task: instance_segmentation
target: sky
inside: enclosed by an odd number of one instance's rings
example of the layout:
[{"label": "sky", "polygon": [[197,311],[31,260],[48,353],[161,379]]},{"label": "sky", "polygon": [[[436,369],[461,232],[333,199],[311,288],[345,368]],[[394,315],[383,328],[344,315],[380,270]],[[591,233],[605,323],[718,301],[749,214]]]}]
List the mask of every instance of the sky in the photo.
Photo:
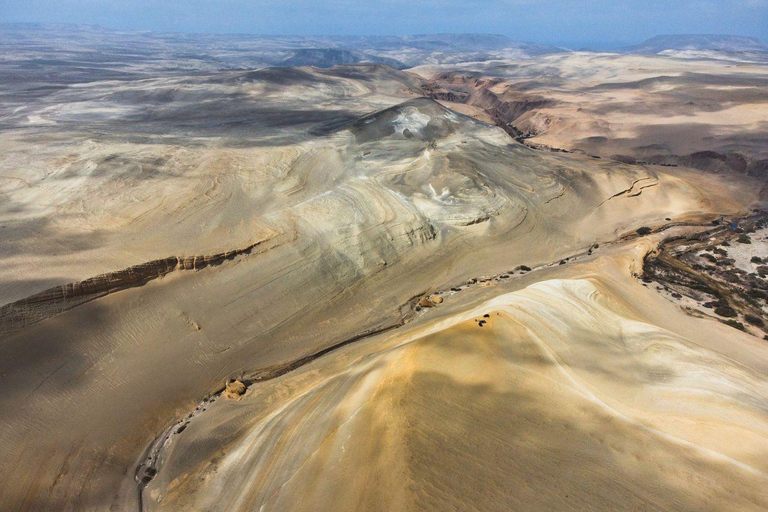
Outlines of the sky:
[{"label": "sky", "polygon": [[634,43],[659,34],[728,34],[756,37],[768,43],[768,0],[415,0],[0,0],[0,22],[43,22],[95,24],[109,28],[177,32],[232,33],[288,35],[376,35],[442,33],[490,33],[506,35],[513,39],[571,46]]}]

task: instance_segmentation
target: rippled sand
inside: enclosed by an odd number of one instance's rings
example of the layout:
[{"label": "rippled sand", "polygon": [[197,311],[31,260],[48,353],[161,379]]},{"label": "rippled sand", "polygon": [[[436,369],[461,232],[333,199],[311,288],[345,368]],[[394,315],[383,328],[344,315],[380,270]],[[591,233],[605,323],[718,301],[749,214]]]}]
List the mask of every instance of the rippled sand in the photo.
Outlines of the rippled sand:
[{"label": "rippled sand", "polygon": [[[408,336],[393,335],[368,345],[366,351],[352,349],[282,380],[255,386],[241,401],[220,401],[193,421],[170,451],[160,479],[150,485],[151,510],[378,510],[382,509],[575,510],[763,510],[766,506],[768,415],[764,400],[768,387],[762,375],[768,353],[762,346],[756,364],[732,359],[725,345],[721,354],[675,332],[654,325],[630,303],[648,293],[637,284],[618,295],[604,278],[550,279],[495,298],[467,312],[431,322]],[[714,341],[725,330],[712,325]]]}]

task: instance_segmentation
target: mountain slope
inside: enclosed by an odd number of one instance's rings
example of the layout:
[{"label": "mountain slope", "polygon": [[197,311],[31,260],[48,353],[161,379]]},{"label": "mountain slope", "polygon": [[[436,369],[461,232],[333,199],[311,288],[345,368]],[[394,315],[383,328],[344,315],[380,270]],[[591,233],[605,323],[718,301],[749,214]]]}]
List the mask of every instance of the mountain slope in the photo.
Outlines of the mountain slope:
[{"label": "mountain slope", "polygon": [[622,53],[654,54],[669,50],[681,51],[690,50],[706,50],[736,52],[768,52],[768,46],[755,38],[727,35],[696,34],[694,35],[659,35],[645,41],[638,45],[622,48]]},{"label": "mountain slope", "polygon": [[619,262],[604,256],[581,270],[581,278],[545,280],[401,334],[378,336],[363,350],[349,347],[290,376],[256,385],[240,400],[221,398],[192,420],[166,453],[159,477],[148,487],[148,510],[327,509],[356,511],[389,509],[433,511],[473,507],[483,510],[669,510],[763,510],[768,504],[763,487],[768,464],[758,453],[767,447],[768,413],[759,405],[768,385],[755,371],[767,362],[765,357],[738,362],[642,319],[636,307],[653,294],[634,281],[583,277],[598,268],[618,270]]},{"label": "mountain slope", "polygon": [[320,48],[318,49],[300,49],[295,51],[288,57],[279,63],[283,66],[310,66],[324,68],[340,65],[344,65],[364,63],[375,64],[384,64],[397,69],[405,69],[406,65],[394,59],[385,58],[372,55],[368,55],[342,49]]}]

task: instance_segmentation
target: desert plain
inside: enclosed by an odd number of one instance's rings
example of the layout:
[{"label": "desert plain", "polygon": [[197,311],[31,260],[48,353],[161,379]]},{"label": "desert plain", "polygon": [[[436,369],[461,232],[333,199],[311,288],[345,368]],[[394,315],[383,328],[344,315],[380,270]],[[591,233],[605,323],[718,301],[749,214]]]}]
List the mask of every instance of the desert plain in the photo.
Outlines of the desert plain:
[{"label": "desert plain", "polygon": [[89,27],[7,26],[2,35],[0,82],[0,505],[3,510],[264,510],[629,510],[763,511],[768,507],[768,314],[768,219],[763,211],[768,174],[768,52],[764,48],[666,39],[616,52],[571,51],[488,36],[354,38],[198,37],[108,31]]}]

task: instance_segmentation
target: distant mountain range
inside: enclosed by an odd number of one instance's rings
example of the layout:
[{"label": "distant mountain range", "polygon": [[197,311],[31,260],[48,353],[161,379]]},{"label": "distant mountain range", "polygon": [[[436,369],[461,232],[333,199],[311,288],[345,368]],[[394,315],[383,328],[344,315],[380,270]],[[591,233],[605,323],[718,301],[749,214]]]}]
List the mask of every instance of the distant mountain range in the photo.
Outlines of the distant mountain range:
[{"label": "distant mountain range", "polygon": [[[544,44],[516,41],[506,36],[491,34],[434,34],[387,36],[271,36],[240,34],[206,34],[166,33],[114,30],[92,25],[13,23],[0,25],[0,43],[5,49],[6,56],[15,54],[9,63],[32,66],[47,62],[49,67],[55,63],[78,62],[80,66],[95,67],[108,71],[107,75],[114,77],[118,68],[125,65],[127,53],[137,66],[141,62],[145,69],[154,68],[167,72],[172,61],[176,70],[208,70],[310,66],[324,68],[340,65],[361,64],[384,64],[396,69],[403,69],[419,66],[517,59],[571,51],[564,48]],[[761,59],[768,54],[768,47],[755,38],[721,35],[662,35],[636,45],[615,50],[625,54],[654,54],[666,51],[682,51],[686,50],[759,53]],[[129,67],[122,71],[135,72],[138,67]]]},{"label": "distant mountain range", "polygon": [[337,65],[344,65],[365,63],[376,64],[384,64],[396,69],[401,70],[407,68],[407,65],[395,59],[387,58],[343,49],[331,48],[321,48],[317,49],[299,49],[293,52],[290,56],[279,62],[279,66],[312,66],[322,68],[331,67]]},{"label": "distant mountain range", "polygon": [[439,64],[534,56],[567,51],[550,45],[515,41],[506,36],[489,34],[435,34],[388,36],[272,36],[268,35],[161,33],[114,30],[92,25],[14,23],[0,25],[0,43],[7,43],[21,50],[53,48],[47,58],[59,58],[62,51],[73,53],[80,44],[85,48],[99,47],[100,58],[112,54],[120,55],[129,47],[139,55],[151,53],[175,60],[180,65],[199,69],[246,68],[269,66],[304,66],[327,67],[343,64],[371,63],[384,64],[400,69],[426,64]]},{"label": "distant mountain range", "polygon": [[621,48],[621,53],[653,54],[669,50],[680,51],[692,50],[705,51],[750,52],[768,52],[768,46],[757,39],[746,37],[727,35],[719,35],[696,34],[692,35],[662,35],[651,38],[637,45]]},{"label": "distant mountain range", "polygon": [[[488,34],[434,34],[428,35],[378,36],[330,36],[308,37],[302,41],[292,37],[290,44],[301,46],[313,43],[318,43],[325,47],[311,48],[299,48],[278,65],[329,67],[338,64],[372,63],[385,64],[397,69],[404,69],[418,64],[469,61],[482,61],[505,57],[514,54],[518,56],[535,56],[563,52],[561,48],[540,44],[515,41],[505,36]],[[270,38],[272,42],[284,41],[285,37],[275,36]]]}]

